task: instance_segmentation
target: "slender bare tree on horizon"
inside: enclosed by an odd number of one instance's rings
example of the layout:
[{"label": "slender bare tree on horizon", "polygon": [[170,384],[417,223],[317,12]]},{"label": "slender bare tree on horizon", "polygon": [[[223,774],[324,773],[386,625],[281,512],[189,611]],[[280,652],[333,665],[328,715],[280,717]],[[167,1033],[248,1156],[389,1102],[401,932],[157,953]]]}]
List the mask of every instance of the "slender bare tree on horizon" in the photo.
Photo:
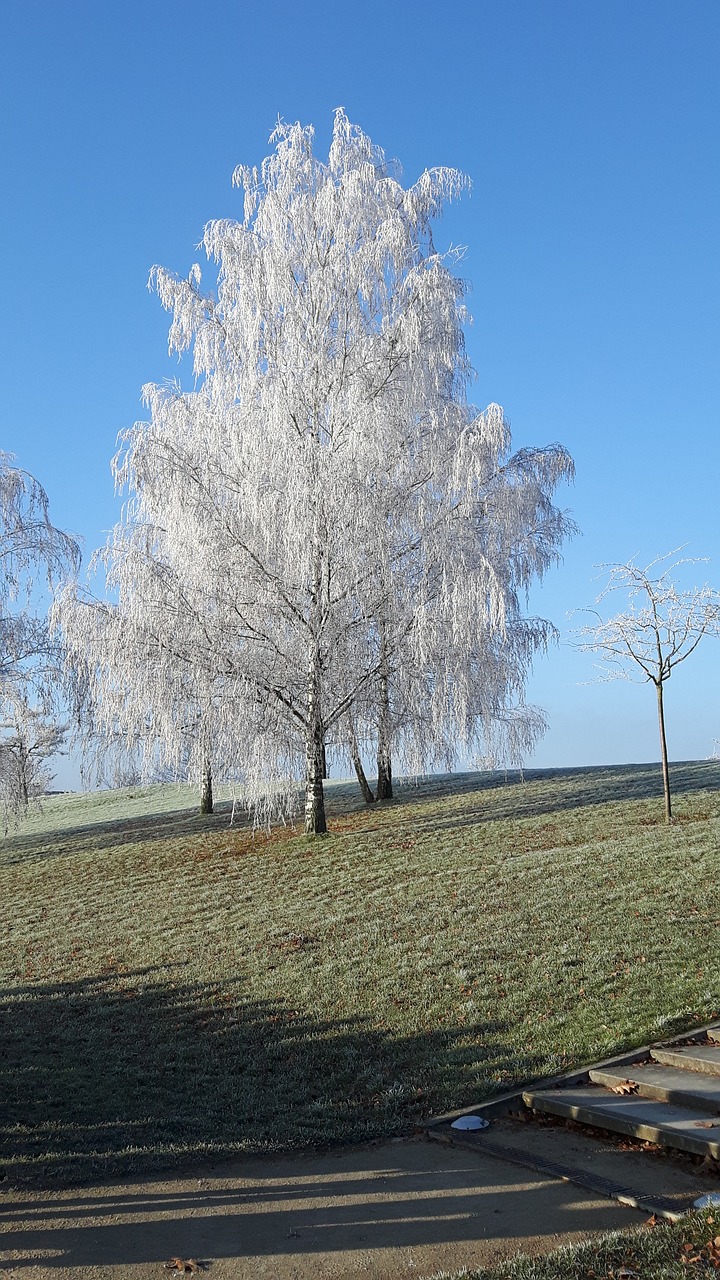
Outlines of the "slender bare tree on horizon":
[{"label": "slender bare tree on horizon", "polygon": [[579,649],[598,654],[607,673],[605,678],[632,678],[631,672],[638,669],[641,673],[640,680],[653,683],[656,693],[666,823],[673,819],[664,704],[664,688],[675,668],[692,654],[706,634],[720,635],[720,593],[707,585],[680,590],[674,580],[682,566],[703,563],[696,558],[677,558],[680,547],[642,568],[631,561],[600,566],[609,576],[606,585],[596,599],[598,605],[617,591],[626,596],[631,607],[605,621],[595,609],[596,621],[577,632]]}]

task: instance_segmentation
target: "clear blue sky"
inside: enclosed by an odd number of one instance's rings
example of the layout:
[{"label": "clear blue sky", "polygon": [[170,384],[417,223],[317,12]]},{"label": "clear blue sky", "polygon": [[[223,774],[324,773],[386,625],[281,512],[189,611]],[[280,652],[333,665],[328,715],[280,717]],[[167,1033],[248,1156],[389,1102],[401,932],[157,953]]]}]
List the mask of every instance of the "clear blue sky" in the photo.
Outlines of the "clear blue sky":
[{"label": "clear blue sky", "polygon": [[[48,489],[54,522],[83,536],[88,555],[120,514],[108,467],[117,433],[141,415],[140,387],[178,372],[166,354],[167,316],[144,286],[153,263],[186,273],[207,219],[240,214],[230,179],[235,164],[260,162],[276,117],[314,123],[321,153],[329,140],[333,108],[339,105],[402,165],[409,182],[429,165],[452,164],[470,174],[474,189],[438,227],[436,242],[468,245],[464,274],[472,283],[469,352],[478,374],[474,400],[501,402],[511,419],[515,445],[562,441],[577,460],[577,483],[564,496],[583,532],[530,603],[567,631],[566,612],[591,602],[597,589],[593,564],[637,556],[644,562],[682,543],[712,562],[696,571],[720,587],[719,414],[720,14],[718,0],[485,0],[472,3],[279,1],[261,6],[246,0],[127,0],[122,6],[78,0],[4,0],[0,90],[2,104],[3,382],[1,447],[13,451]],[[564,646],[538,664],[529,694],[548,710],[552,727],[531,764],[564,764],[656,759],[653,694],[646,687],[589,685],[593,663]],[[703,758],[720,736],[720,642],[707,641],[668,687],[668,734],[672,758]]]}]

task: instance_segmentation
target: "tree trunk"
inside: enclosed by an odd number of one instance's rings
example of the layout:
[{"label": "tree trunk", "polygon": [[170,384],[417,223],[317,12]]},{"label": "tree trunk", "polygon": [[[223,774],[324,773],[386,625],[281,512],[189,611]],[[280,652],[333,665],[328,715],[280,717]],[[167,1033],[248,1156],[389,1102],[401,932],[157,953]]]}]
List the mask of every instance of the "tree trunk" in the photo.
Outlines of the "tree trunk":
[{"label": "tree trunk", "polygon": [[200,815],[208,815],[213,813],[213,799],[211,762],[206,756],[203,761],[201,781]]},{"label": "tree trunk", "polygon": [[390,736],[390,716],[388,678],[386,672],[380,678],[380,711],[378,727],[377,766],[377,800],[387,800],[393,798]]},{"label": "tree trunk", "polygon": [[322,778],[323,780],[327,779],[329,775],[328,770],[326,749],[326,745],[323,736],[323,740],[321,752],[321,762]]},{"label": "tree trunk", "polygon": [[348,732],[350,751],[351,757],[363,798],[366,804],[370,804],[375,803],[375,797],[369,784],[363,768],[353,723],[349,718],[349,734]]},{"label": "tree trunk", "polygon": [[306,747],[305,824],[305,833],[310,836],[326,834],[327,830],[324,801],[323,775],[324,729],[322,721],[320,701],[319,654],[315,646],[309,664],[308,681]]},{"label": "tree trunk", "polygon": [[672,816],[669,769],[664,718],[663,693],[663,680],[657,680],[656,685],[658,704],[658,715],[664,792],[665,814],[665,819],[668,824],[672,821]]},{"label": "tree trunk", "polygon": [[28,753],[22,742],[19,749],[18,758],[19,788],[21,803],[24,809],[28,809],[29,803],[28,772]]},{"label": "tree trunk", "polygon": [[383,747],[382,752],[379,743],[378,758],[377,795],[377,800],[388,800],[393,798],[392,773],[392,767],[390,754],[387,746]]},{"label": "tree trunk", "polygon": [[321,739],[322,727],[319,721],[308,729],[306,748],[305,829],[306,835],[320,835],[327,833],[322,772]]}]

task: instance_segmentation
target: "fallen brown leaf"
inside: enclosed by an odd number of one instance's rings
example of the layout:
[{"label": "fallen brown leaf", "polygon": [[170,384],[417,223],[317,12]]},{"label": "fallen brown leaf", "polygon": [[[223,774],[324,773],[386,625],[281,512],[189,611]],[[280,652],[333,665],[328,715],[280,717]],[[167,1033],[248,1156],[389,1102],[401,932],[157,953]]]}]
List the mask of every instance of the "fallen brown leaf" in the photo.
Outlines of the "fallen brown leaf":
[{"label": "fallen brown leaf", "polygon": [[694,1122],[694,1127],[703,1128],[715,1128],[720,1127],[720,1119],[715,1121],[709,1120],[702,1120]]},{"label": "fallen brown leaf", "polygon": [[702,1254],[695,1252],[696,1246],[691,1243],[685,1243],[682,1247],[682,1255],[680,1260],[683,1264],[694,1265],[703,1262]]},{"label": "fallen brown leaf", "polygon": [[715,1269],[720,1269],[720,1237],[716,1237],[715,1239],[710,1241],[706,1246],[706,1250],[708,1259],[712,1264]]},{"label": "fallen brown leaf", "polygon": [[614,1086],[611,1086],[611,1091],[616,1094],[625,1095],[637,1093],[638,1089],[638,1084],[634,1080],[627,1079]]},{"label": "fallen brown leaf", "polygon": [[165,1269],[173,1271],[176,1273],[195,1273],[200,1271],[200,1264],[194,1259],[183,1259],[176,1257],[168,1260],[165,1264]]}]

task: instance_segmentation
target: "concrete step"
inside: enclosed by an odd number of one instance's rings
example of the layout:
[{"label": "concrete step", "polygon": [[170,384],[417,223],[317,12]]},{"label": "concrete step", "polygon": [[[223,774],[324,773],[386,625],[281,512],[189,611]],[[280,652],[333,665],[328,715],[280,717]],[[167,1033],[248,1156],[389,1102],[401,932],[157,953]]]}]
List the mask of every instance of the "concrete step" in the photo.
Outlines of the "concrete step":
[{"label": "concrete step", "polygon": [[650,1051],[652,1058],[659,1063],[680,1068],[687,1071],[700,1072],[710,1075],[720,1076],[720,1044],[701,1044],[672,1047],[654,1048]]},{"label": "concrete step", "polygon": [[720,1120],[717,1115],[706,1110],[694,1110],[634,1095],[617,1095],[598,1085],[580,1085],[554,1089],[523,1090],[523,1102],[530,1108],[629,1136],[720,1160]]},{"label": "concrete step", "polygon": [[567,1179],[595,1192],[615,1197],[621,1201],[674,1220],[690,1209],[696,1197],[717,1187],[697,1165],[638,1149],[620,1149],[606,1136],[600,1136],[581,1126],[541,1125],[505,1115],[493,1118],[489,1129],[478,1131],[456,1131],[448,1124],[427,1132],[428,1136],[485,1155],[490,1155],[528,1166],[548,1176]]},{"label": "concrete step", "polygon": [[627,1066],[612,1066],[589,1070],[590,1080],[610,1090],[619,1087],[628,1079],[637,1084],[637,1095],[680,1106],[697,1109],[710,1114],[720,1114],[720,1077],[661,1064],[653,1061]]}]

